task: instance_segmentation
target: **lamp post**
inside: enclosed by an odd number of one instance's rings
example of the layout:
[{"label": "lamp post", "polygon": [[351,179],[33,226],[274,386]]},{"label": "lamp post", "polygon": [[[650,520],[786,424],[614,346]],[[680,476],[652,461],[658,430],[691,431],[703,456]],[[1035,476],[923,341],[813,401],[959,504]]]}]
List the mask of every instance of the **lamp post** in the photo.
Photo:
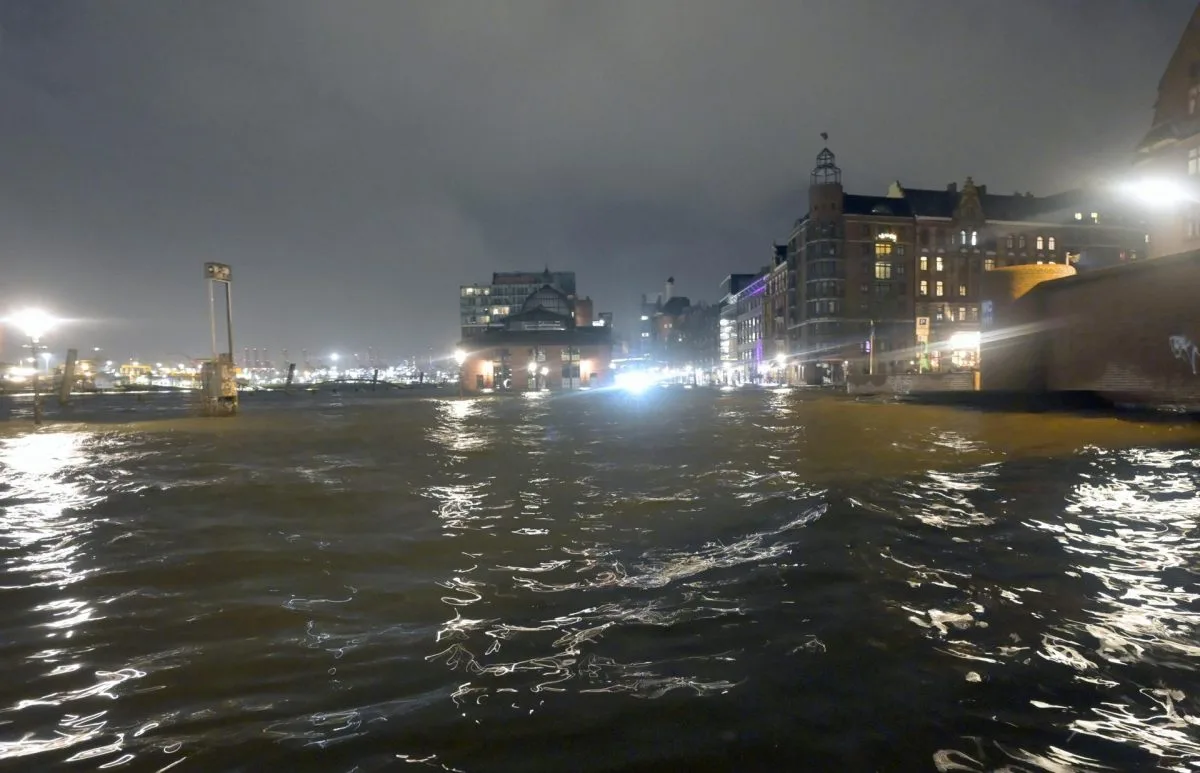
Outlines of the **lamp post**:
[{"label": "lamp post", "polygon": [[875,319],[870,319],[870,331],[868,347],[869,347],[869,374],[874,375],[875,350],[876,340],[876,332]]},{"label": "lamp post", "polygon": [[[50,331],[59,322],[54,316],[41,309],[24,309],[10,315],[6,321],[18,329],[23,335],[29,339],[29,346],[33,360],[33,368],[32,383],[34,402],[33,414],[35,424],[41,424],[41,400],[39,378],[38,355],[41,337]],[[48,368],[49,362],[49,353],[47,352],[46,363]]]},{"label": "lamp post", "polygon": [[538,368],[536,360],[531,360],[528,364],[527,369],[529,376],[530,382],[534,391],[538,388],[537,379]]}]

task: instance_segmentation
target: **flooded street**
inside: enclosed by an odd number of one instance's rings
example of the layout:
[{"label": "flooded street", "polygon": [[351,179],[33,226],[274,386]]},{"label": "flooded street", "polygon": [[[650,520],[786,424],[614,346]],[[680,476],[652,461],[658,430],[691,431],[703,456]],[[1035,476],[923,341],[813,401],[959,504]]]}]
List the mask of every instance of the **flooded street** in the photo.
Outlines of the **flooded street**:
[{"label": "flooded street", "polygon": [[1016,415],[864,401],[800,391],[654,389],[642,395],[590,392],[531,398],[370,395],[247,396],[236,420],[188,418],[169,398],[95,400],[35,431],[18,417],[0,426],[3,681],[0,685],[0,768],[16,770],[513,771],[1038,771],[1199,770],[1200,621],[1200,426],[1060,415]]}]

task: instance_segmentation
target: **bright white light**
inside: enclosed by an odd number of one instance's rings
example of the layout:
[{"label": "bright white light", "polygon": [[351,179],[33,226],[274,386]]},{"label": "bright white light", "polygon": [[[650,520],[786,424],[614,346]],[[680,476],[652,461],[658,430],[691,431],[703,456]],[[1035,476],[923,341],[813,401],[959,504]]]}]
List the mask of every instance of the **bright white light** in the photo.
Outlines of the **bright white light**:
[{"label": "bright white light", "polygon": [[530,374],[536,373],[538,367],[536,361],[531,360],[528,364],[527,369]]},{"label": "bright white light", "polygon": [[332,355],[331,353],[331,360],[336,363],[339,359],[339,355],[337,353],[333,353]]},{"label": "bright white light", "polygon": [[542,367],[540,372],[542,376],[547,376],[549,372],[549,368],[547,367]]},{"label": "bright white light", "polygon": [[[1152,178],[1128,182],[1118,186],[1122,193],[1137,199],[1152,207],[1168,207],[1196,199],[1185,187],[1170,179],[1161,179]],[[1092,219],[1096,219],[1095,212]]]},{"label": "bright white light", "polygon": [[948,341],[948,348],[951,350],[965,350],[978,349],[980,344],[980,332],[960,332],[952,335]]},{"label": "bright white light", "polygon": [[775,363],[781,367],[785,365],[787,361],[787,356],[784,354],[778,354],[775,358]]},{"label": "bright white light", "polygon": [[6,321],[16,327],[27,337],[36,341],[51,330],[59,322],[56,318],[42,309],[23,309],[10,315]]},{"label": "bright white light", "polygon": [[456,349],[454,353],[454,358],[456,363],[461,367],[465,362],[467,358],[467,353],[461,349]]},{"label": "bright white light", "polygon": [[649,373],[642,371],[623,371],[616,374],[615,379],[615,384],[620,388],[632,393],[641,393],[656,383],[656,379]]}]

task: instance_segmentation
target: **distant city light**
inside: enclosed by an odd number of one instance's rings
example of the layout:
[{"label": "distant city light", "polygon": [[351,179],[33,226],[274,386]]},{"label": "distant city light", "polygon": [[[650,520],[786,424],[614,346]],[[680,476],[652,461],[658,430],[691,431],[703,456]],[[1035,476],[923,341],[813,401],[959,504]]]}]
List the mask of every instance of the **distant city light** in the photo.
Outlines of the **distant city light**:
[{"label": "distant city light", "polygon": [[25,336],[36,342],[58,324],[58,320],[52,315],[42,309],[30,308],[14,312],[5,321],[19,329]]}]

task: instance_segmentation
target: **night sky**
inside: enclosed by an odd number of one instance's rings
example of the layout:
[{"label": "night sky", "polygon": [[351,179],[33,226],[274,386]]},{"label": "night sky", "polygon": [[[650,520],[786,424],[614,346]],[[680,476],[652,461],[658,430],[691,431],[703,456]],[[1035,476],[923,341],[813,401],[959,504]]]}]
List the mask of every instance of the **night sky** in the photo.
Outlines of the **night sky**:
[{"label": "night sky", "polygon": [[492,271],[549,267],[577,271],[579,289],[628,330],[636,301],[674,274],[681,294],[715,301],[722,276],[762,266],[803,208],[809,171],[826,130],[850,191],[882,194],[892,179],[913,187],[941,187],[970,175],[994,191],[1049,193],[1123,171],[1150,119],[1158,80],[1195,0],[821,0],[437,1],[68,2],[0,0],[0,311],[35,303],[75,320],[47,341],[56,348],[102,346],[111,359],[205,356],[209,347],[203,261],[232,263],[237,344],[320,354],[374,348],[387,357],[448,353],[458,334],[458,284],[488,280]]}]

